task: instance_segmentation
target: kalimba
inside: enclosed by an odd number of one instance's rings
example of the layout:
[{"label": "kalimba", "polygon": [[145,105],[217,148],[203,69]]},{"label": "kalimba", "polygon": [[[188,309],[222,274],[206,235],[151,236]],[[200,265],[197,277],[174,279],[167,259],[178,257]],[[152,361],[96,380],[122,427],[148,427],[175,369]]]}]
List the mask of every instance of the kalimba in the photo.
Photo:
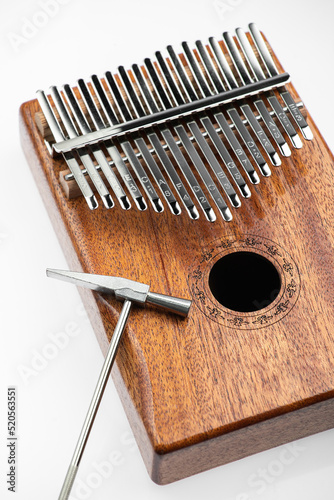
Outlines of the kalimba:
[{"label": "kalimba", "polygon": [[[119,349],[113,377],[152,480],[162,485],[255,453],[333,427],[334,417],[334,304],[333,157],[264,36],[251,23],[249,34],[237,28],[236,37],[224,32],[222,40],[197,41],[194,48],[184,41],[180,54],[172,46],[126,71],[121,65],[116,73],[106,72],[102,79],[94,74],[89,82],[79,79],[76,86],[51,87],[49,94],[38,90],[38,99],[22,104],[20,118],[22,145],[71,268],[93,274],[113,274],[146,283],[165,294],[191,298],[194,303],[186,321],[151,311],[145,315],[135,310]],[[120,310],[107,296],[83,289],[80,293],[104,354]]]}]

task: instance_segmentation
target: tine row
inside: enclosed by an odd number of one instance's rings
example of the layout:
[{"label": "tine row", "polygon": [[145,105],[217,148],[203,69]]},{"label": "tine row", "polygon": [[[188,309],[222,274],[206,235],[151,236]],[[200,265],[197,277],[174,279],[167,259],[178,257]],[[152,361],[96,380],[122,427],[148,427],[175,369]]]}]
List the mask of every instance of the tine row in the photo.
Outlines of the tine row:
[{"label": "tine row", "polygon": [[[267,161],[276,167],[281,164],[279,153],[283,156],[292,155],[285,134],[294,148],[302,148],[302,142],[292,122],[296,124],[305,139],[312,140],[312,132],[288,90],[280,86],[279,94],[286,105],[284,109],[273,89],[249,99],[217,106],[167,122],[159,122],[147,129],[89,144],[62,153],[73,177],[91,209],[96,209],[98,202],[88,181],[87,175],[106,208],[115,206],[107,185],[125,211],[131,207],[127,191],[140,211],[147,208],[141,187],[156,212],[161,212],[165,209],[160,197],[164,198],[171,212],[178,216],[181,212],[180,201],[193,220],[199,218],[198,205],[209,222],[217,219],[211,203],[215,204],[219,213],[226,222],[232,219],[231,209],[241,206],[240,196],[248,199],[252,194],[245,178],[252,184],[260,183],[259,173],[265,177],[271,176],[271,171]],[[167,47],[168,59],[159,52],[155,52],[156,62],[146,58],[143,67],[133,63],[130,73],[119,65],[117,76],[106,71],[103,81],[94,74],[88,84],[80,78],[76,92],[67,84],[60,91],[56,86],[50,89],[51,100],[43,91],[37,91],[38,100],[56,142],[64,141],[146,117],[167,110],[259,82],[279,74],[262,36],[252,23],[249,28],[257,53],[242,29],[236,29],[238,45],[230,33],[224,32],[222,43],[211,37],[207,46],[198,40],[194,51],[186,41],[182,43],[183,53],[178,54],[171,45]],[[229,55],[231,66],[225,54]]]}]

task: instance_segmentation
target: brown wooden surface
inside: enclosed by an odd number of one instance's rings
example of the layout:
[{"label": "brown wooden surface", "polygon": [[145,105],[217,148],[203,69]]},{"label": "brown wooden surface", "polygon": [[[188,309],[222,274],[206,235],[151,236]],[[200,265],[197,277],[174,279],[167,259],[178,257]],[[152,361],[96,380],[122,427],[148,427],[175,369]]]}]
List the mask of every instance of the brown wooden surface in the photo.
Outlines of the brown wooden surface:
[{"label": "brown wooden surface", "polygon": [[[35,125],[34,116],[39,109],[36,100],[22,105],[20,115],[22,145],[68,260],[69,268],[93,273],[117,275],[151,284],[153,291],[195,299],[189,317],[185,320],[151,309],[134,308],[120,348],[113,376],[149,472],[154,481],[163,484],[292,440],[330,428],[334,425],[334,303],[333,158],[311,119],[308,120],[316,138],[284,160],[281,167],[272,169],[272,176],[251,187],[253,197],[243,201],[242,207],[233,211],[234,221],[227,223],[218,218],[212,225],[201,215],[200,221],[191,221],[184,210],[178,218],[167,209],[160,215],[150,209],[141,213],[134,208],[126,213],[117,206],[108,211],[101,207],[91,213],[81,197],[68,202],[59,183],[59,170],[66,168],[64,162],[51,160]],[[282,291],[269,307],[253,313],[231,313],[216,302],[207,283],[207,271],[223,253],[241,249],[259,252],[277,265],[282,278]],[[106,351],[121,305],[112,299],[84,290],[80,290],[102,350]]]}]

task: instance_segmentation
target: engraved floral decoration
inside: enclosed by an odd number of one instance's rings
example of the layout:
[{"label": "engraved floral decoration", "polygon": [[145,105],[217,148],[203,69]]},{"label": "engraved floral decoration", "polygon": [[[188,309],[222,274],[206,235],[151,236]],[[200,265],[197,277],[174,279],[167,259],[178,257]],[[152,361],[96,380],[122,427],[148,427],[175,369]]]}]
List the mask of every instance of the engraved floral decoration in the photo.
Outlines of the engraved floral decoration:
[{"label": "engraved floral decoration", "polygon": [[[300,285],[300,278],[297,265],[287,251],[278,244],[266,238],[254,235],[246,235],[238,239],[231,237],[220,238],[210,243],[194,260],[195,264],[188,277],[191,294],[196,305],[203,313],[213,321],[231,328],[249,331],[249,330],[263,328],[278,321],[291,311],[299,297]],[[210,271],[215,263],[227,254],[241,251],[248,251],[258,253],[271,261],[280,272],[281,280],[281,289],[272,301],[260,311],[260,309],[246,313],[242,313],[228,309],[220,304],[214,297],[209,286],[209,277]]]},{"label": "engraved floral decoration", "polygon": [[262,316],[258,316],[255,321],[251,322],[256,325],[257,324],[263,325],[267,324],[272,318],[272,315],[260,315]]},{"label": "engraved floral decoration", "polygon": [[275,313],[276,316],[281,313],[284,312],[286,312],[289,306],[289,300],[284,301],[286,302],[282,302],[277,305]]},{"label": "engraved floral decoration", "polygon": [[292,298],[295,293],[296,293],[297,289],[297,284],[293,279],[287,286],[286,288],[289,298]]},{"label": "engraved floral decoration", "polygon": [[211,250],[204,253],[203,252],[202,259],[200,262],[201,265],[204,262],[206,262],[210,260],[211,260],[214,249],[211,249]]},{"label": "engraved floral decoration", "polygon": [[216,307],[210,308],[209,305],[207,309],[209,312],[209,314],[215,318],[218,318],[216,317],[221,316],[221,314],[220,309],[219,311]]},{"label": "engraved floral decoration", "polygon": [[204,292],[203,291],[198,289],[198,287],[193,287],[193,294],[195,298],[199,300],[202,304],[205,304],[206,302],[206,296]]},{"label": "engraved floral decoration", "polygon": [[292,277],[293,275],[293,267],[290,261],[289,263],[284,257],[283,259],[284,263],[283,267],[284,271],[285,271],[291,275]]},{"label": "engraved floral decoration", "polygon": [[227,321],[232,325],[236,327],[240,327],[245,325],[249,325],[249,323],[245,318],[241,317],[240,317],[234,316],[236,317],[230,318]]},{"label": "engraved floral decoration", "polygon": [[271,256],[281,256],[281,254],[276,246],[272,245],[264,244],[268,252]]}]

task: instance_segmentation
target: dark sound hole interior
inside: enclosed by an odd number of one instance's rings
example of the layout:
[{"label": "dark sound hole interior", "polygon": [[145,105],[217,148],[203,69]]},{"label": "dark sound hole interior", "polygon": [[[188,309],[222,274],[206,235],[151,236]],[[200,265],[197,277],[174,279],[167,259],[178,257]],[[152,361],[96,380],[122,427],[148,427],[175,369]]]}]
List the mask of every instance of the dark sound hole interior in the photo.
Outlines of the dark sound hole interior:
[{"label": "dark sound hole interior", "polygon": [[210,272],[209,279],[209,286],[212,293],[218,302],[227,308],[240,312],[253,312],[264,308],[274,301],[280,290],[281,286],[281,282],[279,274],[276,268],[269,260],[258,254],[251,252],[241,252],[243,251],[229,254],[223,257],[215,263]]}]

